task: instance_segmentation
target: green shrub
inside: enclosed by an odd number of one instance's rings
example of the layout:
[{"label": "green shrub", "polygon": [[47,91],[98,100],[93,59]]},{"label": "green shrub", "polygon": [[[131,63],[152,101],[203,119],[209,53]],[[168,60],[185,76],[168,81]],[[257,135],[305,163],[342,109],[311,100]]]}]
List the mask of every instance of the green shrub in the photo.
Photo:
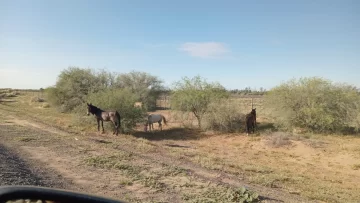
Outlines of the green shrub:
[{"label": "green shrub", "polygon": [[137,96],[138,101],[142,102],[145,107],[154,111],[156,107],[156,101],[160,94],[164,91],[164,87],[162,85],[163,81],[156,76],[151,75],[145,72],[132,71],[128,73],[119,74],[116,78],[116,82],[114,84],[115,87],[128,89]]},{"label": "green shrub", "polygon": [[163,90],[162,81],[155,76],[142,72],[137,72],[133,71],[129,73],[121,74],[112,73],[102,70],[96,72],[90,69],[84,69],[76,67],[70,67],[61,72],[54,87],[47,88],[45,92],[47,96],[47,99],[51,104],[60,108],[62,112],[70,112],[82,105],[89,95],[95,93],[109,89],[119,88],[120,89],[129,89],[137,97],[136,100],[143,102],[144,106],[155,109],[156,105],[156,99]]},{"label": "green shrub", "polygon": [[209,112],[209,105],[215,102],[219,102],[223,99],[229,97],[229,93],[225,89],[223,86],[216,82],[210,83],[203,79],[199,76],[196,76],[192,78],[185,77],[180,81],[174,83],[174,88],[171,97],[171,108],[174,110],[184,111],[188,112],[192,112],[197,119],[199,128],[202,128],[201,122],[205,114]]},{"label": "green shrub", "polygon": [[209,105],[207,114],[206,112],[202,119],[202,128],[205,130],[211,130],[225,132],[239,132],[243,130],[245,126],[245,114],[239,109],[236,101],[228,99],[224,99],[219,102],[214,102]]},{"label": "green shrub", "polygon": [[247,189],[245,187],[241,187],[238,189],[234,190],[234,189],[229,191],[228,194],[228,200],[232,202],[249,203],[254,202],[258,202],[260,201],[258,193],[255,192]]},{"label": "green shrub", "polygon": [[333,84],[331,81],[315,77],[311,78],[302,78],[298,80],[293,79],[270,90],[265,97],[265,106],[270,109],[272,115],[276,125],[279,127],[290,130],[296,127],[303,128],[311,131],[322,132],[330,132],[341,131],[352,126],[355,130],[359,128],[360,95],[356,88],[345,84]]},{"label": "green shrub", "polygon": [[[87,102],[92,104],[103,110],[116,110],[119,112],[121,119],[121,126],[122,130],[126,133],[131,131],[135,127],[138,122],[144,122],[145,115],[146,109],[142,109],[134,107],[134,103],[137,101],[137,96],[127,89],[108,89],[106,90],[88,95]],[[84,103],[75,109],[76,113],[83,114],[87,111],[86,103]]]},{"label": "green shrub", "polygon": [[83,69],[76,67],[70,67],[62,71],[59,76],[55,86],[46,89],[47,96],[47,100],[53,105],[58,106],[65,112],[70,112],[85,101],[87,96],[91,93],[97,92],[106,88],[106,86],[102,80],[102,74],[98,75],[90,69]]}]

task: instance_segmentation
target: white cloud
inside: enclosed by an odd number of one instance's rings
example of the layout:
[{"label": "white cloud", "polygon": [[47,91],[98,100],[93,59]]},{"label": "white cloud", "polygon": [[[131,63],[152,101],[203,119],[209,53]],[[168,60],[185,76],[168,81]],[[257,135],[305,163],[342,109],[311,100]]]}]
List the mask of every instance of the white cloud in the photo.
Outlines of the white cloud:
[{"label": "white cloud", "polygon": [[186,52],[190,55],[194,57],[207,58],[212,58],[221,56],[231,51],[226,47],[226,45],[225,44],[216,42],[206,42],[198,43],[192,42],[189,42],[182,44],[179,50]]}]

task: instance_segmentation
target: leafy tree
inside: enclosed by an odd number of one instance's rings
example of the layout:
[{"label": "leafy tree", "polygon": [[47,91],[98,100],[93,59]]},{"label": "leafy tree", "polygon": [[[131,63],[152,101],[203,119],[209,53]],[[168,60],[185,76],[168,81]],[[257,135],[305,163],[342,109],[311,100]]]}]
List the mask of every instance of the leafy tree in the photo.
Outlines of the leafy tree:
[{"label": "leafy tree", "polygon": [[90,69],[83,69],[76,67],[70,67],[62,71],[58,77],[55,87],[48,88],[47,92],[48,94],[48,100],[55,105],[62,106],[63,111],[69,111],[73,110],[76,106],[80,105],[85,102],[87,95],[93,92],[97,92],[106,88],[106,85],[102,84],[102,78],[100,78]]},{"label": "leafy tree", "polygon": [[148,108],[153,109],[156,107],[156,100],[160,94],[164,89],[163,85],[161,84],[164,82],[157,77],[149,74],[145,72],[131,71],[133,72],[122,74],[120,74],[116,79],[115,85],[116,87],[129,89],[132,92],[137,95],[138,99],[139,100],[145,104]]},{"label": "leafy tree", "polygon": [[196,76],[192,78],[185,77],[180,81],[174,83],[173,91],[171,97],[171,108],[175,110],[186,111],[192,112],[197,119],[199,128],[201,128],[201,121],[203,116],[207,113],[209,108],[209,104],[213,102],[220,101],[224,98],[228,98],[229,94],[223,86],[216,82],[210,83],[203,79],[199,76]]},{"label": "leafy tree", "polygon": [[301,78],[298,80],[294,79],[280,85],[270,90],[265,97],[265,104],[271,111],[271,115],[273,115],[277,125],[284,128],[289,129],[296,127],[305,128],[309,130],[321,132],[336,131],[340,131],[351,126],[356,128],[359,127],[360,98],[359,93],[356,88],[345,84],[333,84],[331,81],[320,78],[315,77],[311,78]]}]

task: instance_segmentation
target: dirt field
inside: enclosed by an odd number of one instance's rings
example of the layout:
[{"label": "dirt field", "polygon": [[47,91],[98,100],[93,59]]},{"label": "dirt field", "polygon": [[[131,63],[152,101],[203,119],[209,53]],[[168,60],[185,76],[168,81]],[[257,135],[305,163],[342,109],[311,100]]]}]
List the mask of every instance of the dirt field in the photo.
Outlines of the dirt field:
[{"label": "dirt field", "polygon": [[[145,133],[140,131],[130,135],[112,136],[108,124],[106,130],[110,134],[97,134],[95,119],[84,115],[84,122],[79,122],[70,114],[62,114],[51,108],[45,108],[43,103],[31,102],[32,93],[4,100],[0,104],[0,131],[1,143],[10,148],[18,149],[28,157],[28,161],[35,165],[43,165],[59,174],[74,185],[75,190],[116,198],[130,202],[230,202],[239,187],[244,186],[260,194],[262,202],[360,202],[360,139],[355,137],[325,136],[308,134],[304,135],[290,135],[279,132],[272,133],[266,130],[261,131],[259,136],[246,136],[242,134],[225,134],[205,133],[180,127],[180,122],[175,120],[170,111],[161,111],[170,120],[163,132]],[[259,120],[263,130],[268,125],[260,115]]]}]

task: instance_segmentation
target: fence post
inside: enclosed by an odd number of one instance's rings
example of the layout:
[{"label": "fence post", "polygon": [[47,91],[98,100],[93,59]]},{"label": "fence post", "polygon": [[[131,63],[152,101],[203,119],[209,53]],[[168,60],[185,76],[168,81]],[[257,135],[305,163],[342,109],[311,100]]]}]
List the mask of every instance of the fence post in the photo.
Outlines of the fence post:
[{"label": "fence post", "polygon": [[253,96],[251,99],[251,106],[252,104],[251,109],[252,111],[253,107]]}]

